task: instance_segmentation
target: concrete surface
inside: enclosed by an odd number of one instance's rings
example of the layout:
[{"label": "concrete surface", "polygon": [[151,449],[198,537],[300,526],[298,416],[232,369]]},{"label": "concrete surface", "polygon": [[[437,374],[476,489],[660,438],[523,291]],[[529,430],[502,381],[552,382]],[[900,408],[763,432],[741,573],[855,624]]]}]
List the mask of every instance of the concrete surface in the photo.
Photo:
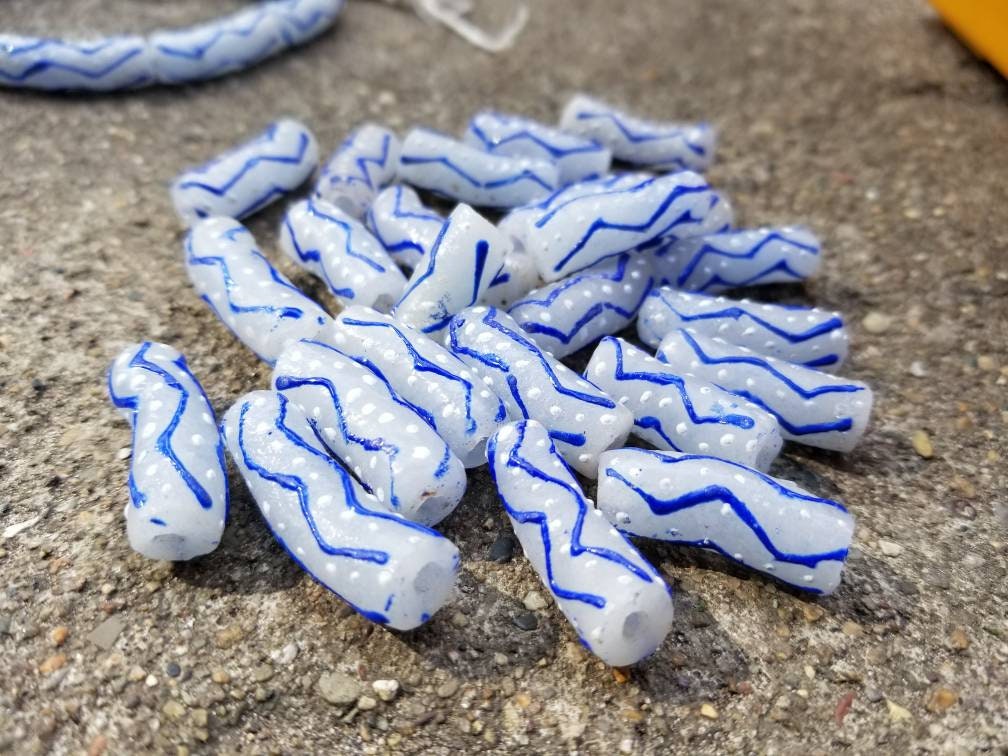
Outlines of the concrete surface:
[{"label": "concrete surface", "polygon": [[[339,27],[313,45],[241,76],[197,87],[95,98],[0,94],[0,367],[0,528],[40,519],[0,544],[0,743],[12,752],[264,752],[777,753],[1006,753],[1008,729],[1008,499],[1006,495],[1008,344],[1008,205],[1005,188],[1007,84],[966,52],[921,1],[634,2],[559,0],[534,4],[531,23],[512,53],[493,58],[387,4],[351,0]],[[191,564],[149,564],[128,551],[122,528],[129,432],[107,402],[102,378],[110,357],[127,342],[149,337],[183,349],[220,412],[243,391],[266,385],[267,370],[217,323],[190,290],[181,264],[180,233],[164,186],[181,167],[205,159],[282,113],[305,119],[328,150],[360,119],[459,129],[473,109],[488,105],[553,120],[566,96],[580,88],[661,117],[713,119],[721,128],[723,145],[710,178],[733,198],[745,223],[807,221],[825,238],[825,271],[812,283],[766,294],[844,310],[853,326],[851,374],[874,385],[878,404],[870,434],[846,457],[790,447],[776,471],[846,502],[858,519],[855,551],[838,594],[814,601],[701,553],[644,545],[677,589],[677,627],[656,656],[623,675],[589,658],[553,606],[537,611],[538,629],[525,632],[512,624],[529,590],[542,590],[521,555],[505,565],[488,561],[488,549],[508,527],[484,472],[474,473],[465,502],[444,527],[465,555],[457,599],[420,631],[399,635],[368,625],[302,574],[267,534],[239,479],[233,477],[233,517],[219,551]],[[206,2],[7,0],[0,27],[23,31],[134,30],[204,18]],[[265,248],[296,281],[331,305],[317,284],[275,255],[276,207],[251,223]],[[369,693],[374,679],[396,679],[402,687],[394,701],[360,709],[328,703],[317,683],[331,699]],[[930,434],[934,456],[924,459],[910,443],[917,430]]]}]

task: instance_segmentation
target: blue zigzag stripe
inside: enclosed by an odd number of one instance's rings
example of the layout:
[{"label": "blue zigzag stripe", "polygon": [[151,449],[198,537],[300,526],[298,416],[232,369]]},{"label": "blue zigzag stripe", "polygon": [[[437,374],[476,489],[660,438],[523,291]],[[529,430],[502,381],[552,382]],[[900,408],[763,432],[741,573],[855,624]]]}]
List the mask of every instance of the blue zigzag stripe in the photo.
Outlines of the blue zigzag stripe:
[{"label": "blue zigzag stripe", "polygon": [[[718,248],[706,242],[696,251],[677,279],[677,284],[681,287],[692,274],[706,255],[719,256],[737,259],[754,259],[764,247],[774,241],[778,241],[818,256],[820,250],[818,246],[804,244],[790,239],[775,230],[769,234],[747,251],[738,253]],[[789,272],[797,278],[801,277],[788,268]],[[756,278],[766,275],[769,270],[759,274]],[[708,282],[703,288],[709,287],[712,282]],[[742,285],[742,283],[734,284],[723,282],[729,285]]]},{"label": "blue zigzag stripe", "polygon": [[[740,414],[702,415],[698,413],[681,377],[671,372],[629,372],[624,370],[624,354],[622,345],[618,339],[608,336],[603,343],[612,343],[616,353],[615,381],[644,381],[659,386],[672,386],[677,389],[684,408],[693,424],[728,424],[743,429],[751,429],[756,424],[752,417]],[[661,430],[660,421],[657,428]]]},{"label": "blue zigzag stripe", "polygon": [[[678,186],[667,195],[646,221],[639,223],[612,223],[600,217],[595,219],[582,237],[552,269],[556,271],[560,270],[586,245],[596,232],[603,230],[614,230],[644,233],[661,218],[672,203],[685,195],[709,191],[707,184],[695,187]],[[670,230],[687,219],[700,220],[692,216],[691,210],[687,210],[661,229],[653,232],[652,238],[657,238],[668,234]],[[552,211],[534,224],[539,228],[543,228],[556,211]],[[616,193],[634,194],[647,186],[655,180],[624,191]],[[597,195],[591,195],[592,199]]]},{"label": "blue zigzag stripe", "polygon": [[[481,322],[504,335],[523,348],[539,362],[549,381],[557,393],[594,405],[609,409],[615,408],[615,403],[600,390],[598,395],[587,394],[564,386],[540,349],[526,337],[510,329],[492,318],[497,310],[490,307]],[[510,366],[501,358],[494,354],[485,354],[463,346],[458,341],[457,332],[461,325],[460,320],[453,320],[450,329],[450,340],[452,351],[469,356],[490,367],[507,374],[512,393],[523,409],[518,393],[516,380],[510,373]]]},{"label": "blue zigzag stripe", "polygon": [[[373,205],[368,208],[366,216],[367,224],[372,232],[390,254],[398,254],[410,250],[415,250],[422,256],[426,255],[428,251],[422,245],[408,238],[395,243],[391,243],[383,237],[375,217]],[[428,214],[402,210],[401,205],[403,189],[400,185],[394,188],[395,200],[392,212],[394,217],[406,220],[418,220],[426,222],[436,222],[442,225],[445,223],[445,219],[433,213]]]},{"label": "blue zigzag stripe", "polygon": [[[381,152],[374,156],[363,154],[357,156],[354,160],[360,175],[331,173],[325,170],[319,180],[332,182],[341,181],[349,184],[360,183],[372,190],[377,189],[367,166],[368,162],[378,167],[384,167],[387,161],[391,139],[390,134],[385,134],[382,139]],[[356,134],[345,140],[340,146],[337,156],[356,145]]]},{"label": "blue zigzag stripe", "polygon": [[[146,359],[147,350],[152,346],[151,342],[144,342],[130,361],[129,367],[142,369],[160,377],[168,388],[179,392],[178,404],[170,422],[158,436],[156,444],[159,453],[169,460],[200,505],[205,509],[211,509],[214,504],[210,495],[174,452],[171,442],[188,404],[189,392],[175,377],[158,365]],[[114,391],[111,368],[107,380],[108,390],[114,406],[121,409],[127,409],[134,413],[138,410],[139,395],[120,395]],[[136,485],[134,473],[135,458],[131,460],[128,484],[133,505],[139,509],[147,502],[147,497]],[[182,372],[195,380],[184,358],[180,357],[172,363]],[[218,434],[216,450],[223,471],[223,448]],[[134,446],[135,449],[135,417],[131,424],[133,426]]]},{"label": "blue zigzag stripe", "polygon": [[[307,485],[300,478],[274,473],[253,462],[246,447],[244,436],[246,414],[252,404],[246,403],[241,409],[239,417],[238,445],[246,466],[251,470],[297,495],[302,514],[316,542],[323,553],[376,564],[386,564],[390,558],[386,551],[336,547],[325,541],[320,534],[311,511]],[[300,437],[285,424],[288,401],[283,395],[279,395],[279,412],[275,426],[296,447],[325,462],[340,480],[345,500],[349,509],[362,516],[392,521],[403,527],[416,530],[427,535],[434,534],[430,529],[391,514],[366,508],[359,501],[348,473],[334,459]],[[287,544],[282,535],[271,528],[273,534],[298,565],[318,582],[332,590],[327,584],[313,573]],[[348,601],[349,605],[369,620],[386,625],[389,619],[380,613],[366,610]]]},{"label": "blue zigzag stripe", "polygon": [[[44,60],[36,61],[19,73],[13,75],[0,69],[0,77],[13,82],[24,82],[36,75],[51,69],[66,71],[91,80],[101,79],[122,66],[127,62],[143,52],[143,46],[127,51],[118,58],[98,69],[86,69],[79,66],[54,60]],[[139,79],[145,81],[151,78],[149,74],[145,74]],[[60,45],[65,47],[69,45]],[[86,55],[91,53],[85,52]]]},{"label": "blue zigzag stripe", "polygon": [[470,132],[482,142],[486,150],[491,151],[495,148],[505,144],[523,141],[529,141],[546,151],[555,159],[571,155],[599,152],[602,148],[599,144],[585,139],[586,144],[576,147],[562,148],[548,142],[526,129],[515,132],[500,140],[493,140],[479,127],[474,119],[469,125]]},{"label": "blue zigzag stripe", "polygon": [[[348,256],[362,261],[377,272],[382,273],[386,272],[386,268],[382,265],[369,257],[354,250],[353,245],[353,228],[350,223],[326,213],[318,207],[314,199],[309,198],[307,202],[308,212],[313,216],[333,224],[343,229],[345,235],[344,250]],[[311,250],[315,257],[310,259],[319,260],[318,250]]]},{"label": "blue zigzag stripe", "polygon": [[[476,429],[476,423],[472,415],[472,397],[474,389],[472,383],[426,359],[416,350],[399,327],[388,323],[363,321],[352,318],[343,318],[345,325],[372,328],[384,328],[390,330],[403,345],[413,362],[416,372],[429,372],[448,381],[459,383],[465,397],[465,409],[467,420],[467,433],[472,434]],[[431,427],[437,430],[436,419],[423,409],[423,415]],[[502,421],[506,415],[503,403],[499,402],[498,421]],[[421,412],[420,408],[410,404],[415,411]],[[379,371],[375,371],[380,377],[384,378]],[[374,366],[368,365],[374,370]]]},{"label": "blue zigzag stripe", "polygon": [[[232,292],[236,284],[232,277],[226,259],[221,256],[196,256],[192,246],[192,238],[191,233],[186,240],[187,263],[195,265],[218,266],[224,282],[226,299],[229,309],[234,313],[238,315],[254,312],[261,312],[276,315],[281,318],[298,319],[305,315],[305,311],[297,307],[286,306],[260,305],[246,306],[237,304],[232,298]],[[282,278],[279,273],[258,250],[251,250],[252,255],[262,260],[270,272],[270,279],[280,285],[293,291],[301,298],[305,298],[304,294],[290,283]],[[239,231],[249,233],[245,228],[239,226],[227,232],[233,235]],[[209,302],[209,298],[204,295],[204,300]]]},{"label": "blue zigzag stripe", "polygon": [[[843,561],[849,551],[845,548],[823,553],[803,554],[784,552],[774,544],[752,511],[729,489],[723,486],[713,485],[693,490],[671,499],[661,499],[645,491],[612,468],[606,468],[605,476],[619,481],[641,498],[656,515],[663,516],[678,513],[700,505],[719,501],[728,505],[734,513],[753,533],[764,547],[778,561],[799,565],[813,569],[820,563],[826,561]],[[837,502],[799,493],[783,487],[770,477],[749,468],[724,460],[719,462],[740,468],[744,473],[758,477],[773,488],[783,497],[794,500],[829,506],[846,513],[846,509]],[[696,455],[684,455],[676,459],[646,450],[638,450],[643,454],[648,454],[663,463],[671,465],[692,460],[702,461],[707,458]],[[708,548],[713,545],[703,542],[686,542]],[[734,558],[718,546],[718,552]]]},{"label": "blue zigzag stripe", "polygon": [[[645,569],[631,562],[618,553],[606,548],[585,545],[581,541],[581,535],[588,508],[582,493],[572,484],[549,475],[520,456],[520,448],[525,436],[525,425],[519,425],[516,429],[519,436],[508,456],[507,467],[512,468],[516,467],[533,478],[558,486],[571,495],[578,508],[578,513],[570,535],[570,555],[574,557],[587,553],[622,567],[639,579],[647,583],[652,582],[653,578]],[[566,589],[557,583],[553,574],[552,547],[548,524],[549,518],[545,512],[538,510],[516,510],[503,494],[499,494],[510,517],[520,523],[534,523],[538,526],[544,549],[545,568],[550,589],[558,598],[582,602],[600,609],[605,607],[606,601],[603,596]],[[497,440],[495,436],[490,439],[488,455],[492,458],[496,456]],[[491,475],[500,493],[500,485],[497,479],[496,465],[490,465]],[[556,455],[555,449],[549,451]]]},{"label": "blue zigzag stripe", "polygon": [[[262,163],[276,163],[296,165],[302,162],[309,145],[309,137],[302,132],[295,153],[288,155],[256,155],[247,159],[239,170],[220,186],[198,181],[193,179],[184,181],[177,186],[181,189],[197,188],[218,196],[223,196],[251,170]],[[270,125],[260,141],[267,142],[273,141],[277,127],[275,123]],[[211,167],[220,162],[220,158],[194,170],[189,172],[196,175],[204,173]]]},{"label": "blue zigzag stripe", "polygon": [[481,189],[495,189],[516,184],[523,181],[530,181],[547,191],[553,191],[555,187],[542,179],[534,172],[528,169],[522,169],[519,173],[497,179],[482,181],[473,176],[454,163],[451,159],[444,156],[432,157],[425,157],[406,155],[400,155],[400,163],[405,165],[420,164],[441,164],[462,178],[476,188]]},{"label": "blue zigzag stripe", "polygon": [[736,306],[732,306],[716,311],[707,311],[695,314],[688,314],[678,311],[656,292],[655,294],[666,308],[683,321],[687,322],[725,318],[737,320],[743,317],[747,317],[765,329],[793,344],[797,344],[817,337],[843,327],[843,322],[841,318],[835,316],[812,327],[803,331],[791,332],[766,320],[751,312]]},{"label": "blue zigzag stripe", "polygon": [[[730,364],[749,364],[770,374],[804,399],[810,399],[829,393],[853,393],[864,391],[863,387],[850,384],[823,386],[810,390],[802,388],[762,359],[746,356],[736,357],[714,358],[707,355],[687,332],[683,331],[683,335],[699,359],[707,365]],[[793,424],[761,398],[744,389],[736,389],[729,392],[744,398],[769,412],[776,417],[781,428],[792,435],[799,436],[830,432],[840,432],[853,428],[853,420],[849,417],[839,419],[834,422],[799,425]],[[658,359],[664,359],[660,351]]]},{"label": "blue zigzag stripe", "polygon": [[[612,311],[629,321],[635,316],[653,286],[654,278],[650,277],[643,289],[643,296],[629,309],[623,308],[612,302],[597,302],[584,313],[575,323],[570,330],[566,332],[538,321],[533,321],[522,325],[523,330],[529,333],[537,333],[549,336],[567,344],[584,328],[592,321],[607,311]],[[596,278],[618,282],[623,280],[629,257],[624,257],[620,259],[617,271],[612,276],[589,272],[575,276],[554,289],[547,298],[539,300],[529,299],[520,301],[511,307],[510,313],[523,306],[538,305],[548,309],[564,291],[588,278]]]},{"label": "blue zigzag stripe", "polygon": [[[268,8],[263,8],[257,12],[249,24],[244,27],[213,24],[214,31],[203,42],[184,47],[161,44],[155,46],[157,50],[169,56],[192,60],[199,60],[222,39],[229,36],[248,38],[257,30],[263,19],[271,16]],[[274,45],[276,41],[270,40],[270,46]]]},{"label": "blue zigzag stripe", "polygon": [[670,139],[680,139],[687,148],[695,154],[702,157],[706,157],[706,149],[701,145],[695,144],[686,138],[685,129],[678,127],[671,127],[665,132],[657,131],[649,133],[632,131],[622,120],[613,114],[607,113],[580,112],[576,116],[578,120],[591,120],[595,119],[608,120],[632,143],[640,143]]}]

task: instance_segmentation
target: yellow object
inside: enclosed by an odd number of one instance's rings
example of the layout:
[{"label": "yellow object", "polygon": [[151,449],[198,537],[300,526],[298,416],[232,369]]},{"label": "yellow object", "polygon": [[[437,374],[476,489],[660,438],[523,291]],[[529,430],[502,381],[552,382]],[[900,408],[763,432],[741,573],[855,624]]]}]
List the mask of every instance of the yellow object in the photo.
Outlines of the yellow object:
[{"label": "yellow object", "polygon": [[1008,78],[1008,2],[1004,0],[930,0],[948,25],[979,55],[987,60]]}]

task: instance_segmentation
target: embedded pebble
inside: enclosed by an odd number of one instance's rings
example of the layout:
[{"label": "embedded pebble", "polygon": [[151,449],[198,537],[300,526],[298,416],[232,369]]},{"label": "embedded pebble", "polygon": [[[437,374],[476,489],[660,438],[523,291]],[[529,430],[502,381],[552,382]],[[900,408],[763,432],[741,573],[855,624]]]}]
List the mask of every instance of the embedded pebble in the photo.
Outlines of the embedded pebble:
[{"label": "embedded pebble", "polygon": [[364,711],[372,710],[377,707],[377,703],[376,699],[366,695],[362,695],[357,701],[357,709]]},{"label": "embedded pebble", "polygon": [[547,603],[543,596],[538,592],[534,590],[531,590],[524,596],[523,603],[526,608],[531,611],[536,611],[546,608]]},{"label": "embedded pebble", "polygon": [[372,688],[380,700],[388,702],[394,699],[397,695],[401,686],[398,681],[393,679],[379,679],[372,682]]},{"label": "embedded pebble", "polygon": [[511,561],[515,552],[516,541],[511,535],[502,535],[493,543],[489,551],[489,560],[496,563],[506,563]]},{"label": "embedded pebble", "polygon": [[881,334],[888,330],[891,325],[892,320],[889,316],[877,311],[872,311],[865,316],[862,322],[863,327],[868,333],[875,334]]},{"label": "embedded pebble", "polygon": [[317,685],[319,692],[326,701],[337,706],[348,706],[355,703],[362,694],[362,687],[359,681],[342,672],[330,672],[322,675],[319,679]]},{"label": "embedded pebble", "polygon": [[538,626],[538,620],[535,614],[531,612],[523,612],[513,617],[512,620],[513,624],[520,629],[526,631],[530,631],[535,630]]},{"label": "embedded pebble", "polygon": [[911,442],[914,449],[919,456],[926,459],[932,458],[934,454],[933,446],[929,436],[926,431],[920,430],[915,430],[911,436]]},{"label": "embedded pebble", "polygon": [[885,556],[892,557],[897,557],[901,555],[903,551],[903,547],[896,543],[885,540],[879,540],[878,544],[880,549]]},{"label": "embedded pebble", "polygon": [[436,691],[437,696],[441,698],[450,698],[458,691],[460,684],[458,680],[453,679],[449,679],[438,687]]}]

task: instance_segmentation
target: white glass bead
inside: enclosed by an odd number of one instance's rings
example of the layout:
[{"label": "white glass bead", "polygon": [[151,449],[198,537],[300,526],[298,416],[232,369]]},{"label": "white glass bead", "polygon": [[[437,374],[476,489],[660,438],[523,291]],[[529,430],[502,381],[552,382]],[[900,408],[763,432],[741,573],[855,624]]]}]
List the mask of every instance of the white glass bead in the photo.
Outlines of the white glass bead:
[{"label": "white glass bead", "polygon": [[322,169],[315,186],[315,196],[339,208],[349,215],[358,219],[362,218],[377,193],[394,179],[397,171],[401,145],[396,134],[384,126],[368,123],[354,130],[328,159]]}]

